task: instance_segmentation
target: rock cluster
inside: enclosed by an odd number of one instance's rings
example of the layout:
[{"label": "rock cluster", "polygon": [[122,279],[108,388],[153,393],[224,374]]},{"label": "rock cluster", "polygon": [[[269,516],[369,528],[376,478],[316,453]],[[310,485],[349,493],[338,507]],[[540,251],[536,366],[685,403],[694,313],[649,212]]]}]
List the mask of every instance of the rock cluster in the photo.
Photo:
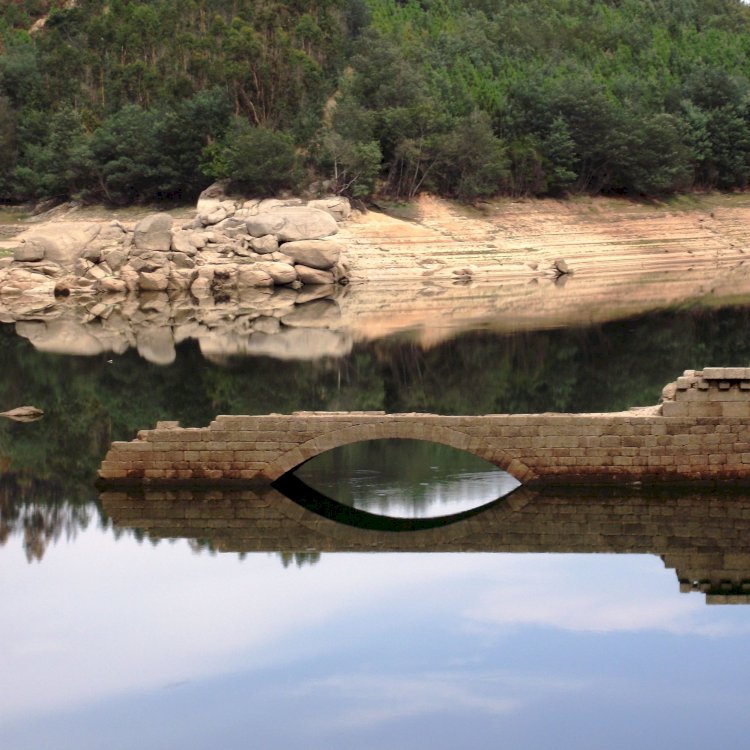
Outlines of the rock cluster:
[{"label": "rock cluster", "polygon": [[195,219],[177,227],[169,213],[155,213],[128,227],[116,220],[106,224],[82,223],[66,225],[64,232],[56,231],[54,225],[28,233],[11,258],[0,259],[0,302],[17,310],[40,308],[39,298],[93,293],[100,295],[177,291],[188,292],[198,301],[211,297],[223,299],[229,296],[252,297],[258,289],[280,287],[298,289],[306,285],[331,285],[348,283],[348,269],[341,244],[329,238],[338,231],[337,222],[350,216],[348,200],[337,197],[313,201],[252,200],[243,202],[221,197],[200,199]]}]

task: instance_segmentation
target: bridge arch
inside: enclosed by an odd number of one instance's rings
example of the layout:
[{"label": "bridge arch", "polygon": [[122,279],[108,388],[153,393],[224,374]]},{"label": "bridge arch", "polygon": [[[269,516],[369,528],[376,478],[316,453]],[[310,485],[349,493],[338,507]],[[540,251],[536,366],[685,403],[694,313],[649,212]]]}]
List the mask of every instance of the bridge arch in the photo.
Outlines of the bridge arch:
[{"label": "bridge arch", "polygon": [[523,484],[536,477],[535,472],[523,462],[500,449],[493,447],[489,442],[452,428],[434,425],[425,425],[408,421],[401,422],[389,420],[369,425],[354,425],[338,429],[332,429],[304,442],[276,458],[263,473],[268,480],[274,481],[288,472],[292,471],[305,462],[325,452],[345,445],[377,439],[413,439],[442,444],[471,453],[507,472]]}]

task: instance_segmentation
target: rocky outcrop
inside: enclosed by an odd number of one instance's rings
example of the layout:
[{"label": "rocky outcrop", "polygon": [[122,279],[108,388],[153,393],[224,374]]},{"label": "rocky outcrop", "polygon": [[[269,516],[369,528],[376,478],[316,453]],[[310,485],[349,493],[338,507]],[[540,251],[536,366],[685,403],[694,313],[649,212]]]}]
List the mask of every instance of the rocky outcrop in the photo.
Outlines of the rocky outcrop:
[{"label": "rocky outcrop", "polygon": [[347,284],[349,271],[342,244],[328,239],[338,231],[337,220],[350,214],[348,200],[337,197],[315,201],[311,207],[296,199],[284,201],[275,199],[243,201],[229,198],[218,188],[202,194],[194,220],[177,226],[168,213],[154,213],[127,227],[117,220],[106,224],[79,222],[46,225],[21,234],[11,257],[0,263],[0,303],[20,311],[41,310],[52,304],[56,296],[142,294],[156,292],[189,291],[197,301],[239,295],[249,300],[248,290],[275,287],[300,288],[304,286]]}]

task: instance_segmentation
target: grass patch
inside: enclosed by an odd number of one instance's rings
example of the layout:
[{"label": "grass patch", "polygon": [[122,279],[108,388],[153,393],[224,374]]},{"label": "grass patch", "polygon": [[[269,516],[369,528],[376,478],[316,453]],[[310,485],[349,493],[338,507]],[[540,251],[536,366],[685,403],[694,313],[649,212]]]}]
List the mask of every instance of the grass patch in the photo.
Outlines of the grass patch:
[{"label": "grass patch", "polygon": [[29,215],[25,212],[16,208],[12,208],[0,207],[0,225],[9,224],[16,224],[24,220]]},{"label": "grass patch", "polygon": [[696,192],[668,197],[664,201],[664,205],[672,210],[679,211],[704,210],[709,211],[716,208],[733,208],[750,207],[750,192],[740,192],[728,193],[714,192],[700,193]]},{"label": "grass patch", "polygon": [[412,201],[407,202],[403,201],[394,201],[378,199],[373,205],[385,214],[394,218],[406,221],[415,221],[419,219],[419,214],[416,202]]}]

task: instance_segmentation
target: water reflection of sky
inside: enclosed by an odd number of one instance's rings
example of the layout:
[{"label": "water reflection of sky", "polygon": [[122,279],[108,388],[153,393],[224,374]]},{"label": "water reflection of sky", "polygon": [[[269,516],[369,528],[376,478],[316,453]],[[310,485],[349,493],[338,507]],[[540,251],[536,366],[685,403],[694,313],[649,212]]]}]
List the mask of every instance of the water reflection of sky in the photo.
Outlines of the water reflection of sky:
[{"label": "water reflection of sky", "polygon": [[303,482],[329,498],[363,511],[394,518],[427,518],[451,515],[480,507],[513,491],[521,484],[510,474],[468,452],[444,445],[409,439],[379,439],[344,445],[319,455],[299,467],[294,473]]},{"label": "water reflection of sky", "polygon": [[[342,498],[341,487],[346,486],[342,502],[357,509],[394,518],[429,518],[455,514],[480,507],[511,492],[521,484],[516,479],[506,472],[495,469],[483,471],[455,473],[442,476],[434,480],[420,482],[418,487],[405,488],[403,482],[387,480],[371,469],[355,470],[350,477],[338,478],[306,471],[307,465],[297,472],[311,486],[334,499]],[[418,492],[420,497],[414,498]]]},{"label": "water reflection of sky", "polygon": [[72,544],[50,547],[43,565],[27,563],[16,538],[4,549],[0,587],[5,603],[0,620],[3,666],[0,672],[0,721],[4,748],[106,748],[324,747],[328,748],[517,747],[529,748],[738,747],[745,743],[748,687],[750,607],[706,607],[703,596],[680,594],[674,573],[651,556],[517,555],[323,555],[318,565],[284,568],[276,556],[194,555],[184,542],[154,546],[88,529]]}]

